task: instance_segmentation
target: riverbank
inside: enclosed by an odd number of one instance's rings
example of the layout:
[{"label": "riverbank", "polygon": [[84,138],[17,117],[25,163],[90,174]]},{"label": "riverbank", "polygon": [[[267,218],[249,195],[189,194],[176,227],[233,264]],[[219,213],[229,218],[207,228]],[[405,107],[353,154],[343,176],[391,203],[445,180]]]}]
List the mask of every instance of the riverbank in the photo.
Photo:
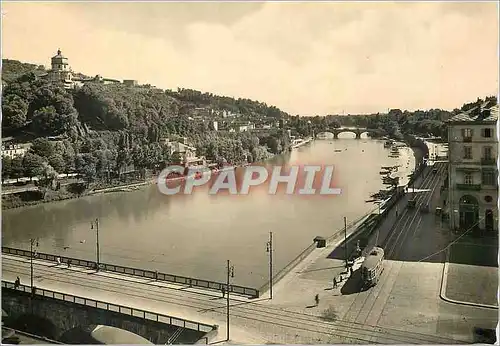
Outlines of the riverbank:
[{"label": "riverbank", "polygon": [[[50,190],[46,192],[43,199],[29,200],[33,198],[40,197],[41,192],[36,191],[24,194],[22,193],[2,196],[2,210],[14,209],[35,206],[41,204],[51,203],[80,198],[105,193],[128,192],[136,190],[140,188],[146,187],[156,183],[156,177],[152,176],[140,181],[136,180],[117,185],[101,187],[97,189],[94,188],[90,190],[78,192],[68,191],[68,187],[64,187],[57,191]],[[424,142],[413,136],[412,141],[405,140],[405,142],[413,151],[414,158],[416,163],[421,162],[425,155],[424,151],[418,147],[411,146],[412,142],[417,141]],[[307,139],[291,147],[292,150],[303,146],[312,142],[314,138],[307,138]],[[241,164],[234,167],[242,167],[249,164]],[[268,159],[270,160],[280,155],[276,155]],[[180,177],[179,180],[185,179],[185,177]]]}]

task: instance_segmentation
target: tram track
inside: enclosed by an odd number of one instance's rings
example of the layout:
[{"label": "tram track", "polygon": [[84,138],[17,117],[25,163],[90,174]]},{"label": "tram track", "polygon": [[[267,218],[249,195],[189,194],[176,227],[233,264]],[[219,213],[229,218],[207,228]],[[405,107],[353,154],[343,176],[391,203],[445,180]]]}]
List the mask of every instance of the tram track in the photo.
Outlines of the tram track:
[{"label": "tram track", "polygon": [[[438,169],[438,175],[427,174],[422,180],[419,187],[421,189],[430,188],[430,191],[424,193],[416,196],[416,203],[414,213],[410,212],[405,208],[402,215],[396,221],[394,225],[390,228],[382,246],[386,249],[386,259],[393,256],[396,250],[398,255],[403,247],[413,224],[419,212],[419,208],[426,200],[427,195],[430,195],[429,200],[431,200],[434,193],[435,189],[440,183],[440,175],[445,170],[445,166],[441,165]],[[344,318],[347,316],[347,320],[365,325],[370,316],[381,293],[383,292],[387,294],[387,288],[392,287],[402,266],[402,262],[390,261],[390,267],[385,269],[381,274],[381,279],[377,285],[368,291],[356,293],[355,298],[345,313]],[[375,324],[377,326],[382,315],[380,315]],[[402,234],[403,236],[401,242],[398,242]],[[417,227],[411,236],[414,237]],[[377,229],[377,240],[379,231]],[[402,227],[398,227],[402,222]],[[397,232],[398,228],[401,231]],[[387,268],[387,261],[385,266]],[[394,238],[395,240],[391,243]]]},{"label": "tram track", "polygon": [[[333,338],[338,342],[357,343],[361,342],[374,343],[413,343],[417,344],[426,343],[456,343],[454,340],[423,334],[363,325],[340,320],[329,322],[320,320],[317,316],[300,313],[272,307],[257,303],[233,302],[231,316],[242,320],[268,324],[278,327],[309,333],[314,333],[327,338],[326,342],[331,342]],[[94,277],[92,281],[102,281],[94,286],[87,278],[81,278],[81,272],[59,274],[60,269],[42,267],[44,265],[37,265],[37,272],[49,276],[43,280],[59,282],[119,294],[126,292],[127,296],[144,299],[159,303],[168,303],[187,308],[194,308],[200,311],[209,311],[219,315],[225,315],[224,304],[219,304],[213,301],[213,296],[200,297],[186,296],[186,292],[180,292],[155,286],[148,287],[148,294],[145,298],[144,289],[140,287],[143,283],[130,284],[105,282],[106,279],[117,280],[112,278]],[[29,268],[18,261],[4,258],[3,263],[4,271],[29,275]]]}]

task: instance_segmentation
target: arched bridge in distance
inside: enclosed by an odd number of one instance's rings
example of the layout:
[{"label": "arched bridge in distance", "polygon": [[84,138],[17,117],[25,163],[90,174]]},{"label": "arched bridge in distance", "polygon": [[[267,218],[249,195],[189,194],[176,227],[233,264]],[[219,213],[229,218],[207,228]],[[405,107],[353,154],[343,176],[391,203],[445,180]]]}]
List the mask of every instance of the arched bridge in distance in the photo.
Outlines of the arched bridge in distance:
[{"label": "arched bridge in distance", "polygon": [[338,135],[341,133],[348,132],[353,133],[356,135],[356,139],[360,139],[362,134],[366,133],[371,137],[382,136],[386,133],[382,130],[378,129],[373,129],[358,127],[344,127],[336,128],[330,127],[332,128],[327,128],[317,134],[316,137],[321,137],[320,135],[327,133],[330,133],[334,135],[334,139],[338,139]]}]

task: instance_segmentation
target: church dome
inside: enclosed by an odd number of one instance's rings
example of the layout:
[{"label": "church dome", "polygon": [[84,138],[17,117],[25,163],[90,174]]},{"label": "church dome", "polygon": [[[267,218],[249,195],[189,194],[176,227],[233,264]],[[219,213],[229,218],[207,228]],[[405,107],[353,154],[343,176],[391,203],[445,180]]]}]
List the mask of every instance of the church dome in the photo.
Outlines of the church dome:
[{"label": "church dome", "polygon": [[67,63],[67,58],[63,56],[60,49],[58,49],[57,54],[58,55],[53,56],[52,59],[51,58],[53,64],[56,63]]}]

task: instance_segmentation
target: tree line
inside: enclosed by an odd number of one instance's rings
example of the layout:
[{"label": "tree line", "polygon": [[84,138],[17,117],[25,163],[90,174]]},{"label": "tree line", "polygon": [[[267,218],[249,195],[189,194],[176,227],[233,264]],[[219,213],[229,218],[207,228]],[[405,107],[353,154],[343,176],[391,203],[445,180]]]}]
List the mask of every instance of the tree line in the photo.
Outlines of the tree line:
[{"label": "tree line", "polygon": [[290,122],[291,127],[295,129],[298,134],[305,135],[310,133],[314,130],[315,133],[322,132],[329,128],[350,127],[358,127],[379,130],[387,135],[394,136],[400,133],[400,136],[407,135],[427,136],[432,135],[438,137],[447,138],[447,125],[446,121],[455,115],[465,112],[482,104],[486,101],[496,105],[497,101],[496,96],[488,96],[483,99],[479,98],[476,101],[463,104],[462,106],[451,111],[438,109],[410,111],[397,109],[392,109],[387,113],[379,113],[363,115],[349,115],[345,116],[337,115],[333,115],[309,117],[291,117]]}]

